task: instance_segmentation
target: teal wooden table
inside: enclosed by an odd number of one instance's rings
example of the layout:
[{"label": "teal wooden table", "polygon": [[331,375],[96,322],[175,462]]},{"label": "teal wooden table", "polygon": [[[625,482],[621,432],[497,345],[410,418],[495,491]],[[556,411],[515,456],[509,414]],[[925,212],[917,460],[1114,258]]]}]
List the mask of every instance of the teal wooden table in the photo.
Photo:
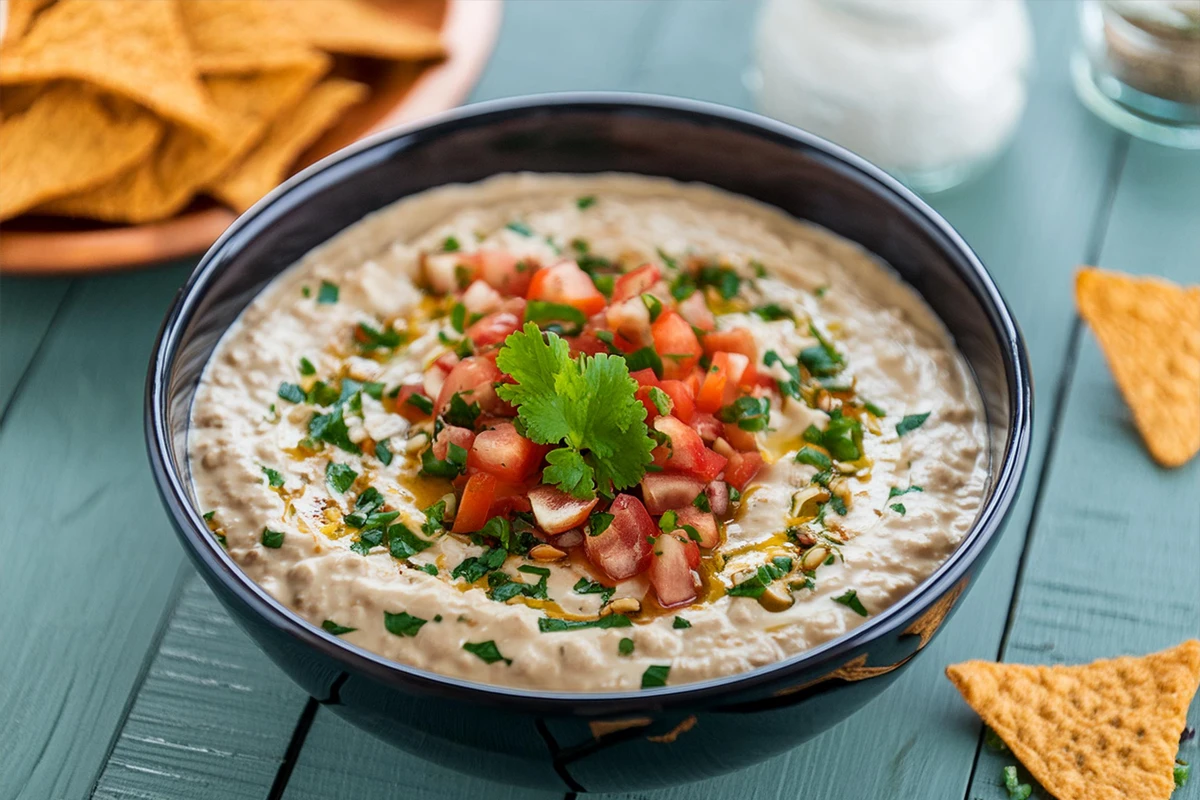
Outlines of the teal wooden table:
[{"label": "teal wooden table", "polygon": [[[140,272],[85,279],[0,281],[0,798],[517,798],[561,798],[461,776],[379,743],[310,701],[236,628],[186,563],[152,487],[142,439],[142,385],[152,340],[171,298],[195,262],[189,261]],[[1080,326],[1071,301],[1072,270],[1081,262],[1200,283],[1200,156],[1147,145],[1109,129],[1079,106],[1069,86],[1067,56],[1075,40],[1073,4],[1064,0],[1034,0],[1038,69],[1027,114],[1012,148],[981,181],[933,201],[987,262],[1024,328],[1034,364],[1038,417],[1029,479],[1005,536],[967,601],[927,651],[878,701],[810,743],[756,767],[710,781],[629,797],[869,800],[888,798],[992,800],[1006,797],[999,773],[1012,760],[982,747],[980,725],[941,674],[946,664],[974,657],[1052,664],[1158,650],[1200,632],[1200,461],[1170,473],[1151,465],[1092,337]],[[685,95],[749,108],[741,74],[752,61],[753,4],[696,0],[512,1],[508,4],[499,47],[473,99],[567,89],[623,89]],[[1200,779],[1175,796],[1200,799]],[[1195,741],[1180,756],[1200,762]]]}]

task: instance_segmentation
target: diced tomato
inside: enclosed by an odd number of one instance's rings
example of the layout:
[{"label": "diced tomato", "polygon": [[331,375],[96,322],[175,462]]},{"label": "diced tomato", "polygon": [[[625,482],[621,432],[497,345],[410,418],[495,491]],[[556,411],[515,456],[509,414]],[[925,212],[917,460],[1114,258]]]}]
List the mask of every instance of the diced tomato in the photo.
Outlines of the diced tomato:
[{"label": "diced tomato", "polygon": [[701,537],[697,543],[700,547],[708,549],[716,546],[719,542],[719,534],[716,520],[713,513],[703,511],[690,504],[676,510],[678,527],[682,529],[684,525],[692,526]]},{"label": "diced tomato", "polygon": [[720,516],[728,513],[729,503],[729,496],[728,485],[723,481],[718,480],[710,483],[704,490],[707,497],[713,514]]},{"label": "diced tomato", "polygon": [[649,539],[660,532],[642,503],[630,494],[618,494],[608,509],[613,518],[608,527],[596,536],[590,535],[590,530],[585,530],[584,543],[585,553],[590,562],[600,568],[614,581],[630,578],[646,570],[652,556],[652,549]]},{"label": "diced tomato", "polygon": [[691,426],[700,436],[703,441],[707,443],[713,442],[723,435],[723,424],[711,414],[697,411],[691,422]]},{"label": "diced tomato", "polygon": [[664,311],[652,325],[651,330],[655,348],[663,363],[663,378],[680,379],[687,376],[698,361],[703,351],[697,338],[690,325],[675,311]]},{"label": "diced tomato", "polygon": [[476,267],[480,277],[495,289],[506,295],[525,295],[534,273],[535,266],[506,251],[491,249],[479,250],[472,255],[472,262]]},{"label": "diced tomato", "polygon": [[706,375],[705,371],[701,366],[697,366],[682,380],[691,392],[694,398],[698,393]]},{"label": "diced tomato", "polygon": [[488,514],[495,495],[497,479],[484,471],[472,475],[468,478],[459,501],[452,531],[456,533],[474,532],[483,528],[489,518]]},{"label": "diced tomato", "polygon": [[719,363],[714,359],[696,396],[696,407],[699,411],[710,414],[716,411],[723,405],[725,390],[728,379],[728,372],[724,363]]},{"label": "diced tomato", "polygon": [[441,294],[451,293],[467,286],[474,280],[477,270],[469,255],[457,253],[430,253],[423,257],[423,269],[426,281],[434,292]]},{"label": "diced tomato", "polygon": [[711,361],[712,365],[718,365],[724,369],[728,377],[729,384],[735,387],[744,385],[744,378],[745,372],[749,367],[749,358],[741,353],[718,351],[712,355]]},{"label": "diced tomato", "polygon": [[614,283],[612,297],[612,302],[615,304],[628,299],[638,297],[645,292],[659,280],[661,276],[660,270],[656,265],[647,263],[617,278]]},{"label": "diced tomato", "polygon": [[429,401],[429,405],[432,406],[432,401],[423,391],[424,387],[420,384],[403,384],[394,400],[394,408],[396,413],[413,422],[428,418],[430,415],[407,401],[415,395],[422,397]]},{"label": "diced tomato", "polygon": [[423,380],[424,393],[433,400],[438,397],[448,374],[460,360],[456,353],[448,352],[438,357],[424,373]]},{"label": "diced tomato", "polygon": [[740,491],[744,490],[746,486],[757,474],[763,466],[762,456],[756,452],[739,452],[730,457],[725,473],[725,480],[732,486]]},{"label": "diced tomato", "polygon": [[661,414],[650,396],[650,388],[659,388],[659,382],[652,369],[642,369],[629,374],[638,384],[635,397],[645,406],[647,413],[646,418],[648,422]]},{"label": "diced tomato", "polygon": [[605,310],[605,322],[619,340],[629,344],[628,348],[620,345],[622,350],[629,351],[652,345],[654,341],[652,334],[649,310],[639,296],[619,302],[615,302]]},{"label": "diced tomato", "polygon": [[[649,579],[660,604],[665,608],[669,608],[693,602],[698,596],[692,573],[694,563],[698,565],[699,555],[694,542],[684,542],[669,533],[659,536],[654,546],[654,553],[649,570]],[[693,555],[689,550],[695,551]]]},{"label": "diced tomato", "polygon": [[449,405],[452,396],[458,392],[467,404],[478,403],[482,411],[502,416],[512,416],[512,408],[496,395],[494,384],[502,380],[503,376],[494,360],[479,356],[473,356],[462,360],[450,371],[440,389],[435,406],[435,415],[441,415]]},{"label": "diced tomato", "polygon": [[695,407],[692,393],[685,383],[677,380],[662,380],[659,387],[666,393],[671,400],[672,404],[671,414],[686,423],[691,421],[694,415]]},{"label": "diced tomato", "polygon": [[583,500],[574,497],[552,486],[542,485],[530,491],[529,497],[537,524],[546,534],[558,534],[582,524],[598,502],[598,498]]},{"label": "diced tomato", "polygon": [[494,498],[488,513],[489,518],[497,516],[510,516],[515,512],[529,513],[533,510],[528,497],[530,487],[525,483],[512,483],[502,479],[497,481]]},{"label": "diced tomato", "polygon": [[496,309],[503,299],[501,295],[485,281],[477,279],[471,283],[464,293],[461,300],[467,312],[474,314],[486,314]]},{"label": "diced tomato", "polygon": [[569,347],[570,355],[575,356],[580,354],[589,355],[594,355],[602,353],[609,353],[608,348],[605,343],[601,341],[595,336],[594,332],[586,330],[578,336],[574,337],[566,337]]},{"label": "diced tomato", "polygon": [[467,461],[468,469],[485,471],[505,481],[519,483],[530,477],[539,467],[545,450],[518,433],[514,425],[506,422],[476,434]]},{"label": "diced tomato", "polygon": [[696,291],[677,305],[677,309],[679,314],[692,326],[704,331],[712,331],[715,326],[715,320],[711,311],[708,307],[703,292]]},{"label": "diced tomato", "polygon": [[527,298],[573,306],[589,316],[603,309],[607,303],[603,294],[597,289],[589,276],[573,261],[565,261],[550,267],[541,269],[535,272],[528,288]]},{"label": "diced tomato", "polygon": [[646,510],[656,516],[691,503],[705,487],[705,482],[688,476],[665,473],[648,473],[642,478],[641,487]]},{"label": "diced tomato", "polygon": [[673,416],[662,416],[654,420],[654,428],[670,438],[669,444],[660,445],[653,450],[654,462],[669,472],[682,473],[698,478],[706,483],[716,477],[726,465],[726,458],[717,454],[706,448],[700,436],[695,430]]},{"label": "diced tomato", "polygon": [[723,438],[733,446],[736,450],[746,452],[757,452],[758,447],[755,433],[741,429],[736,423],[724,423]]},{"label": "diced tomato", "polygon": [[704,337],[704,352],[714,354],[718,352],[737,353],[745,356],[748,360],[748,366],[737,382],[743,386],[750,386],[754,384],[757,378],[757,345],[751,332],[744,328],[735,328],[730,330],[709,332]]},{"label": "diced tomato", "polygon": [[451,443],[470,451],[476,437],[473,431],[459,426],[446,425],[439,432],[434,440],[432,450],[434,457],[445,461]]},{"label": "diced tomato", "polygon": [[511,334],[520,329],[521,325],[521,318],[515,314],[505,311],[501,311],[487,315],[467,328],[465,333],[472,341],[477,349],[501,343]]}]

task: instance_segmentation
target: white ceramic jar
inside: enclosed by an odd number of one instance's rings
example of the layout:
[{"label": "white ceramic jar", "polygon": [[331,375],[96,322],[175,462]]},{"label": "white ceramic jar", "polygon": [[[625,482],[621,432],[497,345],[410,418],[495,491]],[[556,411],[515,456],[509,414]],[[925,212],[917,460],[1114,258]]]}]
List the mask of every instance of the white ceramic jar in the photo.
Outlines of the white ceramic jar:
[{"label": "white ceramic jar", "polygon": [[766,0],[760,16],[757,37],[760,106],[764,113],[819,134],[871,160],[919,190],[932,192],[950,188],[982,170],[1008,144],[1025,108],[1032,47],[1031,27],[1023,0]]}]

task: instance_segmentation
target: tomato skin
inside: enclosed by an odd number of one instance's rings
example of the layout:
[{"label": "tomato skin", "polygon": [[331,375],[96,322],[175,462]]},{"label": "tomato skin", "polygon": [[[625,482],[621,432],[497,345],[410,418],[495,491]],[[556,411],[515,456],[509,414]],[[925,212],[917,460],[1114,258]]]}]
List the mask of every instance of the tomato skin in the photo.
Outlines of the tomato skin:
[{"label": "tomato skin", "polygon": [[696,365],[703,351],[699,341],[689,324],[677,312],[665,310],[650,327],[655,349],[663,360],[663,377],[669,379],[681,379],[687,376]]},{"label": "tomato skin", "polygon": [[660,387],[672,401],[672,408],[670,413],[686,423],[691,421],[695,412],[695,407],[693,395],[688,387],[684,382],[676,380],[664,380],[660,382]]},{"label": "tomato skin", "polygon": [[705,487],[705,482],[684,475],[661,473],[648,473],[642,478],[641,487],[646,510],[655,516],[690,504]]},{"label": "tomato skin", "polygon": [[633,577],[643,572],[651,565],[652,547],[648,539],[659,533],[658,529],[646,508],[638,499],[628,494],[618,494],[608,509],[613,518],[608,528],[594,537],[586,530],[583,541],[586,555],[590,562],[604,571],[612,581],[618,581]]},{"label": "tomato skin", "polygon": [[506,251],[491,249],[483,249],[472,254],[471,261],[475,267],[480,278],[495,289],[505,295],[525,295],[534,273],[534,267],[527,262]]},{"label": "tomato skin", "polygon": [[737,382],[744,387],[753,386],[757,380],[757,345],[751,332],[744,328],[735,328],[729,330],[708,332],[704,337],[704,352],[711,355],[720,352],[735,353],[743,355],[748,359],[748,365]]},{"label": "tomato skin", "polygon": [[538,270],[534,273],[528,288],[527,299],[564,304],[577,308],[587,316],[597,313],[607,305],[607,301],[603,294],[597,289],[589,276],[573,261],[564,261],[556,265]]},{"label": "tomato skin", "polygon": [[608,349],[606,345],[596,337],[594,332],[586,330],[578,336],[572,337],[565,337],[568,343],[570,355],[573,357],[580,354],[589,355],[595,355],[603,353],[608,353]]},{"label": "tomato skin", "polygon": [[761,455],[756,452],[740,452],[734,454],[730,459],[725,471],[725,481],[740,491],[744,490],[746,486],[757,475],[764,463]]},{"label": "tomato skin", "polygon": [[659,388],[659,382],[652,369],[641,369],[629,374],[638,384],[635,396],[645,406],[647,414],[645,420],[649,422],[661,414],[650,396],[650,389]]},{"label": "tomato skin", "polygon": [[528,484],[522,483],[512,483],[502,480],[498,480],[493,500],[488,513],[489,518],[497,516],[510,516],[515,512],[529,513],[533,510],[528,498],[529,490]]},{"label": "tomato skin", "polygon": [[456,533],[464,533],[478,531],[487,523],[489,511],[494,499],[498,479],[488,473],[478,472],[468,478],[459,502],[452,530]]},{"label": "tomato skin", "polygon": [[757,437],[753,432],[744,430],[738,427],[736,423],[723,423],[723,438],[738,451],[747,452],[757,452]]},{"label": "tomato skin", "polygon": [[421,384],[406,384],[401,386],[399,391],[394,401],[394,411],[411,422],[427,419],[431,416],[408,402],[409,398],[415,395],[423,396],[432,403],[432,399],[425,395]]},{"label": "tomato skin", "polygon": [[670,438],[670,444],[657,446],[653,451],[654,463],[662,467],[668,472],[681,473],[698,479],[706,483],[715,478],[725,466],[726,458],[706,448],[699,434],[685,423],[672,416],[661,416],[654,420],[653,427]]},{"label": "tomato skin", "polygon": [[723,424],[711,414],[697,411],[691,422],[691,426],[700,436],[703,441],[707,443],[713,442],[722,436],[724,431]]},{"label": "tomato skin", "polygon": [[483,430],[474,436],[474,441],[468,454],[467,469],[485,471],[504,481],[520,483],[529,478],[540,467],[544,449],[518,433],[513,423],[504,422],[488,430]]},{"label": "tomato skin", "polygon": [[466,329],[465,334],[478,349],[500,344],[510,335],[520,329],[522,322],[520,316],[507,311],[498,311],[480,319]]},{"label": "tomato skin", "polygon": [[617,278],[614,282],[612,300],[614,304],[639,296],[655,284],[661,277],[661,273],[657,265],[647,263]]},{"label": "tomato skin", "polygon": [[473,431],[466,428],[450,425],[446,425],[439,432],[432,445],[432,453],[436,459],[445,460],[447,456],[450,444],[455,444],[469,452],[472,447],[476,437]]},{"label": "tomato skin", "polygon": [[614,302],[605,309],[604,321],[614,334],[614,344],[625,353],[653,344],[652,329],[649,312],[645,304],[638,296],[618,302]]},{"label": "tomato skin", "polygon": [[696,396],[696,408],[701,412],[711,414],[715,412],[723,405],[726,386],[728,379],[728,372],[724,365],[719,363],[714,359],[712,366],[708,370]]},{"label": "tomato skin", "polygon": [[547,534],[559,534],[581,525],[598,502],[598,498],[583,500],[574,497],[552,486],[541,485],[529,491],[529,498],[537,525]]},{"label": "tomato skin", "polygon": [[446,377],[437,396],[435,407],[435,415],[441,415],[448,407],[452,396],[456,393],[460,394],[465,402],[479,404],[482,411],[504,416],[512,416],[512,408],[496,395],[494,384],[501,381],[504,377],[493,359],[480,356],[471,356],[457,363]]},{"label": "tomato skin", "polygon": [[705,512],[690,504],[676,510],[677,526],[682,529],[684,525],[692,526],[700,536],[699,547],[709,549],[719,544],[719,535],[718,528],[714,513],[710,512]]},{"label": "tomato skin", "polygon": [[684,542],[669,533],[659,536],[654,547],[654,555],[649,568],[649,579],[661,606],[669,608],[691,603],[697,599],[697,592],[692,575],[693,563],[698,566],[699,560],[699,553],[694,542]]}]

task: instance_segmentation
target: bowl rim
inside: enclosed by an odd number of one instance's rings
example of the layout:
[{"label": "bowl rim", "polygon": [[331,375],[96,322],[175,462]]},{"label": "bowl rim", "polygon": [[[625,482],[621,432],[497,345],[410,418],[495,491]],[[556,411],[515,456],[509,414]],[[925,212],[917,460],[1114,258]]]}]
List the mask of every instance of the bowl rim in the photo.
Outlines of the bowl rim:
[{"label": "bowl rim", "polygon": [[[209,583],[216,581],[269,625],[299,645],[314,648],[339,664],[343,671],[363,675],[390,686],[528,712],[589,715],[711,705],[784,678],[788,673],[843,664],[848,653],[884,636],[929,607],[963,579],[1003,527],[1017,495],[1028,461],[1032,422],[1032,392],[1029,359],[1021,333],[997,286],[976,254],[950,224],[909,189],[881,169],[845,149],[808,132],[755,113],[708,102],[650,94],[619,92],[563,92],[519,96],[469,105],[368,136],[328,156],[291,177],[239,217],[206,252],[176,296],[155,341],[146,383],[145,410],[146,443],[156,487],[184,546]],[[226,261],[226,249],[239,250],[253,237],[255,224],[281,199],[345,161],[398,140],[427,141],[450,131],[483,126],[509,117],[558,111],[585,111],[644,114],[720,126],[807,151],[855,172],[868,188],[909,212],[966,265],[964,279],[989,313],[989,327],[1002,348],[1011,423],[1001,463],[993,465],[992,491],[966,535],[946,560],[900,600],[848,632],[796,655],[741,673],[660,688],[598,693],[525,689],[466,680],[407,665],[346,642],[301,618],[247,576],[210,534],[182,476],[173,468],[168,422],[170,376],[182,336],[205,292]]]}]

